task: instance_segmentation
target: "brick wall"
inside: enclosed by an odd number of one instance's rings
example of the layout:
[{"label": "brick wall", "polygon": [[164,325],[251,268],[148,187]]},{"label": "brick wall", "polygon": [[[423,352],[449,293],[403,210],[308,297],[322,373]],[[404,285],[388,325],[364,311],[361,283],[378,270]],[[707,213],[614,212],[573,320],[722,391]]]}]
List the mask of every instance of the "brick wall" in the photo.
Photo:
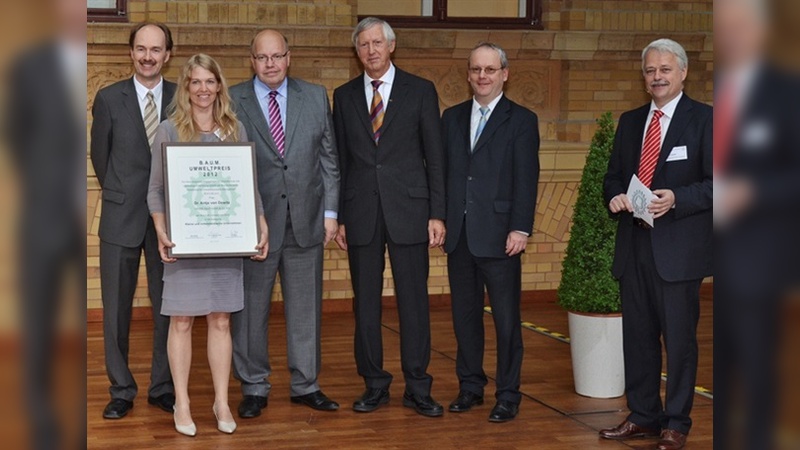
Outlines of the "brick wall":
[{"label": "brick wall", "polygon": [[[685,91],[700,101],[711,102],[713,71],[711,1],[631,1],[548,0],[543,5],[544,31],[438,30],[396,28],[398,41],[394,61],[400,67],[436,82],[442,109],[470,98],[465,69],[469,50],[480,40],[492,40],[505,48],[510,58],[510,77],[505,90],[509,97],[539,113],[542,144],[540,152],[541,172],[534,231],[523,259],[523,290],[545,290],[557,288],[579,179],[588,144],[595,130],[594,120],[607,109],[616,116],[647,101],[640,70],[640,49],[657,37],[670,37],[684,44],[691,62]],[[290,75],[327,86],[330,96],[335,88],[361,72],[350,42],[350,33],[357,20],[355,15],[357,0],[189,1],[129,1],[131,23],[147,19],[166,21],[174,32],[175,46],[165,77],[175,80],[179,68],[189,55],[202,51],[218,58],[231,85],[251,77],[247,45],[257,29],[272,25],[288,36],[292,52]],[[88,28],[89,49],[87,113],[97,89],[131,74],[127,43],[130,24],[90,24]],[[88,308],[101,308],[97,233],[100,211],[99,188],[88,160]],[[325,249],[324,296],[327,305],[352,297],[346,254],[332,243]],[[446,259],[438,250],[431,253],[430,293],[448,294]],[[134,305],[148,306],[143,269]],[[386,276],[384,295],[394,295],[391,277]]]}]

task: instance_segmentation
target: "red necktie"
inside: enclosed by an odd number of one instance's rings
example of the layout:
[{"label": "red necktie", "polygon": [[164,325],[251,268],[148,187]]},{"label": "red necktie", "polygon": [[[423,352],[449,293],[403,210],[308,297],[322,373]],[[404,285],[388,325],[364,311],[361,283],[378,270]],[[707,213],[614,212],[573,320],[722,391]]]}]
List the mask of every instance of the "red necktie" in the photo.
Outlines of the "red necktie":
[{"label": "red necktie", "polygon": [[268,105],[269,121],[270,130],[274,141],[279,151],[280,156],[283,158],[285,155],[285,137],[281,117],[280,109],[276,97],[278,93],[277,91],[271,91],[269,94],[269,101]]},{"label": "red necktie", "polygon": [[714,110],[713,152],[713,164],[715,173],[723,171],[725,169],[731,148],[736,118],[736,114],[734,106],[735,88],[735,84],[730,80],[724,84],[715,101]]},{"label": "red necktie", "polygon": [[662,110],[655,110],[647,130],[642,150],[638,173],[638,177],[645,186],[650,187],[659,156],[661,145],[661,128],[660,119],[663,115]]}]

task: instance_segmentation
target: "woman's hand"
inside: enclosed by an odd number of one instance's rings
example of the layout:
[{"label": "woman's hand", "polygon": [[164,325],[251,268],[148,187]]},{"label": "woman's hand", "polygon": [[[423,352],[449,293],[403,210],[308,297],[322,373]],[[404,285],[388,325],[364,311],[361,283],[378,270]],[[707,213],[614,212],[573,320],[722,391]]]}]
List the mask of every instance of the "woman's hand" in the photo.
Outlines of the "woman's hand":
[{"label": "woman's hand", "polygon": [[265,218],[262,214],[259,218],[260,232],[260,239],[256,247],[255,247],[258,252],[258,254],[251,256],[251,260],[258,261],[263,261],[267,258],[269,249],[269,237],[268,226]]},{"label": "woman's hand", "polygon": [[158,243],[158,249],[161,260],[165,263],[173,263],[177,261],[177,258],[171,257],[169,256],[168,249],[176,247],[175,245],[170,239],[166,232],[166,223],[165,214],[161,213],[152,213],[151,215],[153,219],[157,235]]}]

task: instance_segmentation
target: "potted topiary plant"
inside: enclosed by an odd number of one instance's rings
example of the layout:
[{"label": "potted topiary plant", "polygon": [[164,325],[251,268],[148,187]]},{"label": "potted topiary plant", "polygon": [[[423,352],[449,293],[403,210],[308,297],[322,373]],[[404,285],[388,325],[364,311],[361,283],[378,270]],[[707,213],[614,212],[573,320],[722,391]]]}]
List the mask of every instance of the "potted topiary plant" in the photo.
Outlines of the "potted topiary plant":
[{"label": "potted topiary plant", "polygon": [[569,240],[563,265],[561,281],[558,290],[558,303],[568,311],[571,352],[576,393],[581,395],[598,398],[612,398],[624,395],[624,363],[623,359],[621,307],[618,283],[611,274],[616,230],[616,222],[610,217],[603,195],[603,183],[615,136],[615,126],[611,113],[607,112],[597,120],[598,128],[592,140],[583,171],[573,214]]}]

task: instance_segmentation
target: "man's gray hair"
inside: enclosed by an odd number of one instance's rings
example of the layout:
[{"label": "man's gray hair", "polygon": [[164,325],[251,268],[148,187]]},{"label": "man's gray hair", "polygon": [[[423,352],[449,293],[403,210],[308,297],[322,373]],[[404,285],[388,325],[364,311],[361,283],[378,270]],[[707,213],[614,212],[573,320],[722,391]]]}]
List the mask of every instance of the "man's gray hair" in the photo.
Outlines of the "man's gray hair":
[{"label": "man's gray hair", "polygon": [[641,59],[642,57],[642,69],[644,69],[646,55],[652,50],[663,53],[665,52],[673,54],[677,59],[680,70],[685,70],[688,66],[688,58],[684,49],[680,44],[673,40],[665,38],[662,38],[654,41],[647,45],[642,52]]},{"label": "man's gray hair", "polygon": [[495,44],[490,42],[481,42],[475,46],[470,53],[470,58],[474,51],[481,48],[485,48],[493,50],[497,52],[500,58],[501,64],[501,68],[505,69],[509,66],[507,55],[505,51],[502,48]]},{"label": "man's gray hair", "polygon": [[382,26],[384,38],[389,42],[393,42],[396,40],[396,36],[391,26],[384,20],[374,17],[366,17],[359,22],[355,28],[352,35],[352,40],[354,47],[358,48],[358,37],[360,33],[376,25]]}]

